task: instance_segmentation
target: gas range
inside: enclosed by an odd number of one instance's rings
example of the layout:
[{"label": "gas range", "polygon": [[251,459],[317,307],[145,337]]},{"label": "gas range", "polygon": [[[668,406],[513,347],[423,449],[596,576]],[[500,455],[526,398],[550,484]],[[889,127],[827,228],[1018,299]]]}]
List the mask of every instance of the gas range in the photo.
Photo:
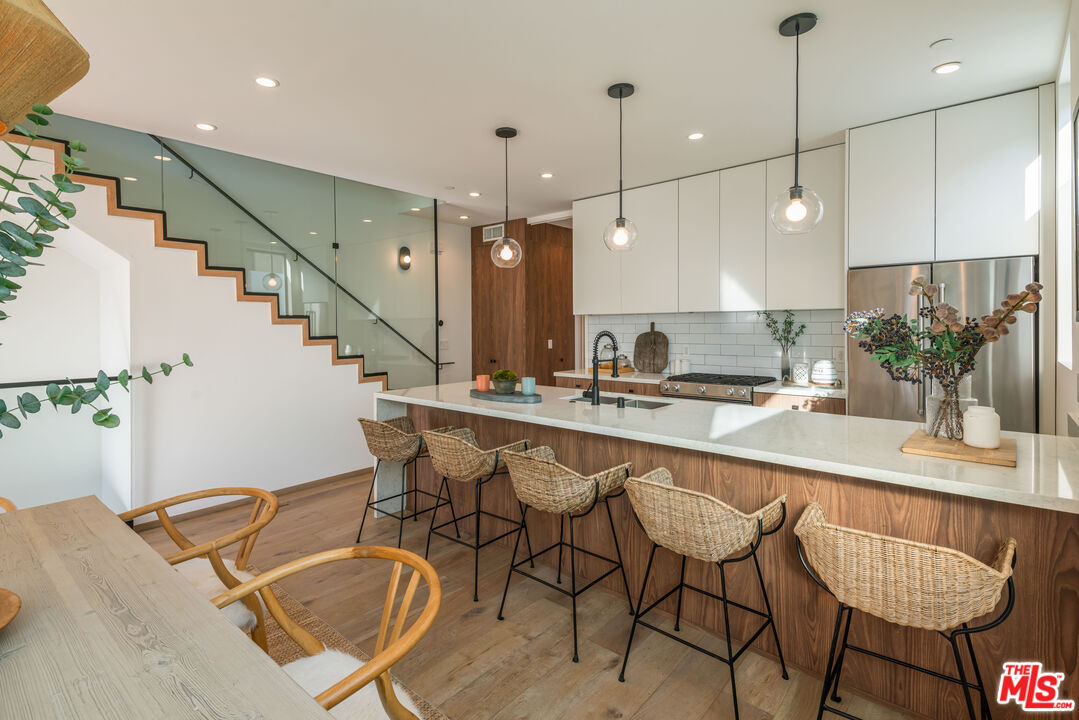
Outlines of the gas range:
[{"label": "gas range", "polygon": [[691,373],[679,375],[674,375],[661,382],[659,386],[661,395],[748,404],[753,403],[753,386],[775,382],[775,377],[765,376],[714,374],[706,373]]}]

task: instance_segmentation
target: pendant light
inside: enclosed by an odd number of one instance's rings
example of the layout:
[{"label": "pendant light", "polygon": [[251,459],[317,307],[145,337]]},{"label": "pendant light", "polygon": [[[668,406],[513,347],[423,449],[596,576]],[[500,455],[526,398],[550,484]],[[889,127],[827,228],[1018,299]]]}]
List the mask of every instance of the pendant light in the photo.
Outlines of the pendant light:
[{"label": "pendant light", "polygon": [[276,292],[280,288],[281,280],[279,276],[274,273],[273,266],[274,255],[271,253],[269,257],[270,272],[263,277],[262,284],[265,289],[272,292]]},{"label": "pendant light", "polygon": [[778,195],[770,207],[769,216],[774,227],[782,234],[797,234],[809,232],[819,223],[823,216],[823,204],[818,194],[812,190],[801,185],[799,178],[799,145],[800,36],[813,28],[818,20],[814,13],[800,13],[784,19],[779,26],[779,34],[784,37],[796,37],[795,126],[794,181],[792,186]]},{"label": "pendant light", "polygon": [[623,179],[622,148],[623,142],[622,119],[622,100],[634,94],[635,88],[631,83],[616,83],[608,88],[607,93],[609,97],[619,99],[619,202],[618,217],[610,222],[605,229],[603,239],[607,248],[614,252],[621,252],[631,250],[636,243],[638,232],[635,224],[623,216]]},{"label": "pendant light", "polygon": [[517,129],[510,127],[500,127],[495,132],[496,136],[504,140],[505,150],[505,219],[503,229],[503,238],[494,242],[491,249],[491,257],[494,264],[500,268],[515,268],[522,260],[522,249],[519,243],[507,235],[508,227],[508,140],[517,136]]}]

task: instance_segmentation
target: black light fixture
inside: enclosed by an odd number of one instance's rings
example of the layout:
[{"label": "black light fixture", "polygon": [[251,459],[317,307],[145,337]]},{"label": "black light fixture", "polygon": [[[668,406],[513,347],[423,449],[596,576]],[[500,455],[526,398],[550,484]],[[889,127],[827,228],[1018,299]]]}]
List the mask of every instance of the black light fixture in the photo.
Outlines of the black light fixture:
[{"label": "black light fixture", "polygon": [[603,237],[604,243],[609,250],[616,252],[628,251],[633,248],[637,240],[638,232],[634,223],[623,216],[623,174],[622,151],[623,142],[622,119],[622,100],[634,94],[635,88],[631,83],[616,83],[608,88],[607,93],[610,97],[618,99],[619,103],[619,202],[618,217],[610,222],[605,229]]},{"label": "black light fixture", "polygon": [[410,249],[406,246],[399,247],[398,260],[398,264],[401,269],[406,271],[410,269],[412,260]]},{"label": "black light fixture", "polygon": [[502,239],[494,242],[491,249],[491,257],[494,264],[500,268],[515,268],[522,260],[522,249],[519,243],[507,235],[508,227],[508,140],[517,136],[517,129],[510,127],[501,127],[495,130],[496,136],[504,140],[505,152],[505,217]]},{"label": "black light fixture", "polygon": [[800,68],[800,36],[815,27],[817,20],[817,15],[806,12],[790,16],[781,22],[778,29],[782,37],[795,37],[796,42],[795,85],[795,131],[794,182],[792,186],[778,195],[770,207],[769,216],[774,227],[782,234],[798,234],[808,232],[818,225],[823,216],[823,204],[818,194],[812,190],[801,185],[799,178],[799,153],[800,149],[799,132]]}]

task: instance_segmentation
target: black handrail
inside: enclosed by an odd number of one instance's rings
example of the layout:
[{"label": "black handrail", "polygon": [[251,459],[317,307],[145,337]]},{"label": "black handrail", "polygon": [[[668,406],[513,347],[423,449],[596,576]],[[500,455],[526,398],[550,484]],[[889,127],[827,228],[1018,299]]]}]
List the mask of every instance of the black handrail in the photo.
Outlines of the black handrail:
[{"label": "black handrail", "polygon": [[[9,389],[27,387],[33,387],[46,386],[50,384],[64,385],[86,383],[96,383],[97,377],[87,377],[85,378],[70,378],[49,380],[31,381],[24,381],[0,383],[0,389]],[[108,380],[115,381],[118,379],[116,376],[110,376]]]},{"label": "black handrail", "polygon": [[301,253],[280,235],[274,231],[228,193],[215,183],[172,147],[159,137],[151,133],[146,134],[156,142],[173,157],[177,158],[181,162],[192,172],[278,241],[313,268],[339,290],[357,303],[403,341],[431,363],[438,367],[438,363],[426,353],[407,338],[366,304],[347,289],[341,286],[325,271]]}]

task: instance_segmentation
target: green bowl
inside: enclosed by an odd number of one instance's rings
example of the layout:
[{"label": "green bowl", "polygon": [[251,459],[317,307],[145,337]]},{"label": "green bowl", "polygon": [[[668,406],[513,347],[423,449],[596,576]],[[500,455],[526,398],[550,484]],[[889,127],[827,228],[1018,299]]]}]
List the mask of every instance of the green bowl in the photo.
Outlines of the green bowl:
[{"label": "green bowl", "polygon": [[500,379],[492,379],[492,384],[496,393],[509,395],[515,392],[518,380]]}]

